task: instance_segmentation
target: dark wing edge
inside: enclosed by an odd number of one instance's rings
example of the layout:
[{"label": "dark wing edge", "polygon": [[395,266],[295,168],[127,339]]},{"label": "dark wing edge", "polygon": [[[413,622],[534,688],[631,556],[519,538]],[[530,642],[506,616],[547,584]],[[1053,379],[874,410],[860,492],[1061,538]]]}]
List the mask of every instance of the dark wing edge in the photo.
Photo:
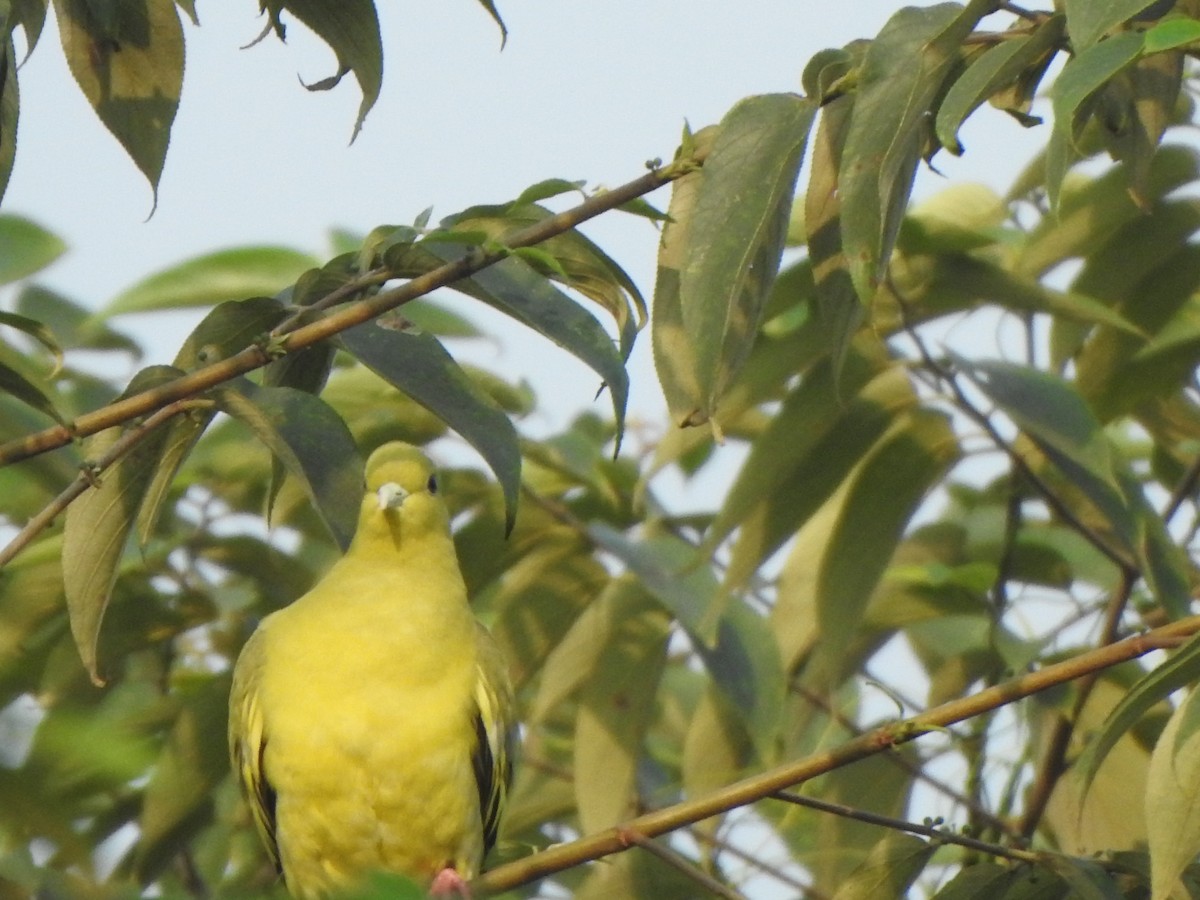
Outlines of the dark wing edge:
[{"label": "dark wing edge", "polygon": [[478,651],[474,725],[476,741],[472,762],[478,788],[485,855],[494,846],[499,830],[500,819],[512,778],[512,765],[516,732],[514,699],[505,661],[492,635],[480,624],[477,631]]},{"label": "dark wing edge", "polygon": [[248,641],[235,668],[231,693],[229,728],[229,743],[231,759],[260,837],[277,872],[282,870],[276,835],[276,793],[265,774],[264,761],[267,739],[263,714],[257,690],[258,671],[255,665],[253,643],[258,634],[254,634]]}]

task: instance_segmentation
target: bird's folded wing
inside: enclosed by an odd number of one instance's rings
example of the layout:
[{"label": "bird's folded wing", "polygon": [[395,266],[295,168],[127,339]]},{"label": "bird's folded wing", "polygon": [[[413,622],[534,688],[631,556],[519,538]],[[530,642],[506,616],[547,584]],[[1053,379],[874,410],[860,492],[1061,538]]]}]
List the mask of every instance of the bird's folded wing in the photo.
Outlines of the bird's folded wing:
[{"label": "bird's folded wing", "polygon": [[237,773],[242,781],[255,823],[276,869],[280,870],[280,860],[276,836],[275,807],[276,795],[264,772],[263,761],[267,740],[258,689],[260,667],[258,663],[256,639],[260,635],[257,631],[247,643],[235,672],[231,695],[231,714],[229,734],[230,749]]},{"label": "bird's folded wing", "polygon": [[477,631],[478,665],[475,699],[477,709],[475,725],[477,739],[473,763],[479,794],[485,853],[494,845],[498,833],[500,816],[511,780],[515,717],[514,700],[504,659],[492,635],[480,624]]}]

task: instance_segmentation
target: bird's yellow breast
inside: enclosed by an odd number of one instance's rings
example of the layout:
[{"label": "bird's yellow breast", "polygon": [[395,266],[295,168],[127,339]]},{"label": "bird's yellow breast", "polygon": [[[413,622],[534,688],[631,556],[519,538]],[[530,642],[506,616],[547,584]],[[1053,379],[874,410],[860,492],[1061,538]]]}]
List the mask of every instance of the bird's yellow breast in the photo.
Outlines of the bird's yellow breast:
[{"label": "bird's yellow breast", "polygon": [[277,796],[276,821],[281,863],[290,886],[311,896],[369,869],[385,869],[430,876],[450,865],[469,878],[478,870],[482,853],[477,790],[470,760],[475,738],[472,720],[474,683],[477,676],[475,627],[455,561],[426,558],[419,569],[347,557],[308,595],[263,622],[260,694],[267,737],[262,767]]}]

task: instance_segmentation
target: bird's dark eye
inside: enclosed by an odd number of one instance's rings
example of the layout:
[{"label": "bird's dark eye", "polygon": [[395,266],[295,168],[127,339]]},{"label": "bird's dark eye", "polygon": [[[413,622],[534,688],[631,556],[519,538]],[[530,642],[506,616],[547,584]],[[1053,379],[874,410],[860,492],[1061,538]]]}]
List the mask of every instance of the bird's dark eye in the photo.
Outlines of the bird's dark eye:
[{"label": "bird's dark eye", "polygon": [[427,488],[430,494],[437,494],[438,490],[438,483],[436,475],[430,475],[427,484]]}]

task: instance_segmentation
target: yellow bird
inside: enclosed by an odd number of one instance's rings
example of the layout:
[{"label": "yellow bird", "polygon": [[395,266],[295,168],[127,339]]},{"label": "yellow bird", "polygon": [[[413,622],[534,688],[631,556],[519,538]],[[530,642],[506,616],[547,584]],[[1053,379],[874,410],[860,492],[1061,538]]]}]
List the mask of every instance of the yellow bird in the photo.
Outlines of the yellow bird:
[{"label": "yellow bird", "polygon": [[291,894],[307,900],[353,884],[370,870],[402,873],[428,886],[434,894],[466,893],[465,882],[475,876],[495,838],[509,780],[513,699],[504,661],[489,632],[473,618],[450,532],[448,510],[439,495],[434,467],[417,448],[398,442],[379,447],[366,463],[366,489],[356,533],[348,551],[307,594],[262,621],[241,652],[234,669],[229,734],[231,756],[260,833]]}]

